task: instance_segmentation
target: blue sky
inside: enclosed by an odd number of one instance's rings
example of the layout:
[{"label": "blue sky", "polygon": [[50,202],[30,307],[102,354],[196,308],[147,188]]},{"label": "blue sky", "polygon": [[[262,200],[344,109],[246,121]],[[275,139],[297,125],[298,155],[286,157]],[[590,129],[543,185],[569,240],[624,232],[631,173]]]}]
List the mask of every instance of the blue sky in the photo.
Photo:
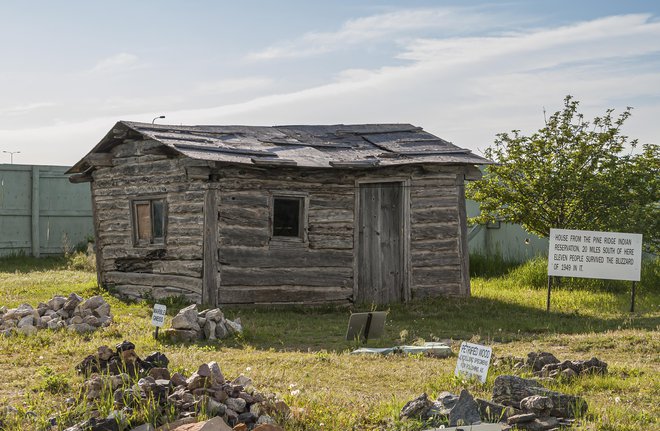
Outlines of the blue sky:
[{"label": "blue sky", "polygon": [[[496,133],[518,128],[529,133],[543,125],[543,110],[558,111],[565,95],[574,94],[588,118],[610,109],[635,108],[623,132],[642,141],[659,143],[660,127],[660,2],[656,1],[168,1],[28,1],[0,1],[0,151],[20,151],[14,163],[72,165],[97,143],[118,119],[149,122],[157,115],[167,116],[160,124],[245,124],[249,125],[410,122],[477,153],[491,144]],[[9,155],[0,153],[0,162],[8,162]]]}]

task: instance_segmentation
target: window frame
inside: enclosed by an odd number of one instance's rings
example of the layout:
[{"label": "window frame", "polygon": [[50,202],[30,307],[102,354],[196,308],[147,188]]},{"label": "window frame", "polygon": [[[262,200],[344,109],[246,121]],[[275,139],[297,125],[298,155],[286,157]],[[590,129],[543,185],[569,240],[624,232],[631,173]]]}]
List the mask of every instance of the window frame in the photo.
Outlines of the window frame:
[{"label": "window frame", "polygon": [[[308,243],[308,219],[309,195],[303,192],[287,191],[274,191],[270,193],[269,206],[269,243],[274,244],[291,245]],[[275,199],[280,199],[299,200],[300,204],[299,213],[299,231],[297,236],[280,236],[274,234]]]},{"label": "window frame", "polygon": [[[147,196],[136,198],[130,200],[131,212],[133,246],[146,246],[163,246],[166,244],[167,236],[167,218],[168,208],[165,196],[160,195],[158,196]],[[140,239],[139,234],[138,205],[144,205],[149,204],[150,230],[148,239]],[[162,237],[154,237],[155,218],[154,215],[154,207],[153,203],[159,201],[162,203]]]}]

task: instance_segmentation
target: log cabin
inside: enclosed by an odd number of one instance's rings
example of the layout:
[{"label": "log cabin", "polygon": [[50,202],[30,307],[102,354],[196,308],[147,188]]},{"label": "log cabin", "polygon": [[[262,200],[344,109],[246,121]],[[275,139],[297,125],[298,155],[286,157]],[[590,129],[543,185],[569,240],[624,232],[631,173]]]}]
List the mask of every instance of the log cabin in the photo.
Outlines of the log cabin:
[{"label": "log cabin", "polygon": [[159,298],[182,295],[192,301],[214,306],[225,304],[346,304],[353,303],[384,304],[440,295],[466,296],[470,295],[464,182],[481,177],[477,166],[491,162],[410,124],[313,125],[264,127],[250,126],[178,126],[119,121],[93,149],[69,170],[71,182],[89,182],[92,194],[98,283],[125,296]]}]

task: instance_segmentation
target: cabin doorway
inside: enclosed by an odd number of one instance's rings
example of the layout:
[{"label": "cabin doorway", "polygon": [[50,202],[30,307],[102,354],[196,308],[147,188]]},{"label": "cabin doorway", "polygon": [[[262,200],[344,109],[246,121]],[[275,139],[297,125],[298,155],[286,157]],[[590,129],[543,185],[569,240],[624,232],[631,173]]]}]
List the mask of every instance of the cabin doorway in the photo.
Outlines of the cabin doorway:
[{"label": "cabin doorway", "polygon": [[406,252],[407,211],[405,211],[406,195],[405,181],[389,182],[359,183],[357,227],[357,259],[355,301],[361,303],[386,304],[405,301],[408,297],[408,276],[405,270]]}]

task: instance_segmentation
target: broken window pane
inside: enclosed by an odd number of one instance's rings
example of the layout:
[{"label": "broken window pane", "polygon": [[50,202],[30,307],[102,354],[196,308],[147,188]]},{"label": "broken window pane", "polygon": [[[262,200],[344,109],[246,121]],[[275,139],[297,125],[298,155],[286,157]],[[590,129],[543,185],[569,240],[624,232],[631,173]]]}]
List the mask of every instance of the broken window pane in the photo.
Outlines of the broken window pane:
[{"label": "broken window pane", "polygon": [[302,198],[291,198],[275,197],[273,200],[273,236],[295,237],[299,237],[302,230],[301,225],[301,220]]}]

